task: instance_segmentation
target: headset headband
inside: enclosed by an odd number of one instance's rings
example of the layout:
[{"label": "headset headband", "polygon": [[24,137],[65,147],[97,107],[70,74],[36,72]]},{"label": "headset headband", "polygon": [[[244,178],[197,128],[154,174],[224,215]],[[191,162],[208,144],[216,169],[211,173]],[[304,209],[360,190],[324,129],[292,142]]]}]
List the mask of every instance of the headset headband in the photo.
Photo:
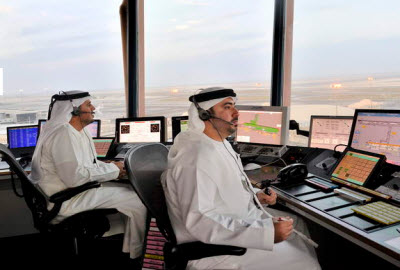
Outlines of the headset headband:
[{"label": "headset headband", "polygon": [[222,89],[220,90],[193,95],[189,97],[189,101],[193,102],[197,102],[197,103],[206,101],[210,100],[215,99],[226,97],[236,97],[236,93],[232,90],[234,89]]},{"label": "headset headband", "polygon": [[51,117],[51,113],[55,102],[58,101],[70,101],[72,105],[72,114],[75,115],[79,115],[80,112],[78,107],[74,106],[72,100],[81,98],[88,97],[90,96],[89,92],[86,92],[78,90],[73,90],[71,91],[62,91],[58,94],[53,95],[51,98],[51,102],[49,106],[48,115],[48,119],[49,121]]}]

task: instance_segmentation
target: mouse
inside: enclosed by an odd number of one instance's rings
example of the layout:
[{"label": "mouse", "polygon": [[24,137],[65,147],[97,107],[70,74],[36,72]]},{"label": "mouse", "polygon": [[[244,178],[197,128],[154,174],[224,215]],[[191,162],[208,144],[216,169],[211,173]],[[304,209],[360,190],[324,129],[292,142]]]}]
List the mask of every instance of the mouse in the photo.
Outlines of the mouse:
[{"label": "mouse", "polygon": [[261,166],[255,163],[249,163],[245,165],[244,168],[245,171],[258,169],[262,167]]}]

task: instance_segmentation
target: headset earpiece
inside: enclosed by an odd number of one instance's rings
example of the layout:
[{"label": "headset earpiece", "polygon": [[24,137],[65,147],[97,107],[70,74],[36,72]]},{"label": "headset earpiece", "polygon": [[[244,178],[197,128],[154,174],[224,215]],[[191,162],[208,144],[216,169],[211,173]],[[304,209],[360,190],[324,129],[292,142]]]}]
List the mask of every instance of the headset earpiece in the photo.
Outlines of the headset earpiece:
[{"label": "headset earpiece", "polygon": [[193,102],[198,112],[199,118],[203,121],[208,121],[212,117],[210,112],[209,111],[204,109],[199,106],[195,99],[195,97],[193,94]]},{"label": "headset earpiece", "polygon": [[[73,116],[79,116],[81,113],[81,111],[79,107],[75,106],[73,106],[73,109],[71,113]],[[72,99],[71,102],[72,104]]]},{"label": "headset earpiece", "polygon": [[201,108],[198,108],[198,110],[199,118],[204,121],[208,121],[211,117],[211,116],[210,112]]}]

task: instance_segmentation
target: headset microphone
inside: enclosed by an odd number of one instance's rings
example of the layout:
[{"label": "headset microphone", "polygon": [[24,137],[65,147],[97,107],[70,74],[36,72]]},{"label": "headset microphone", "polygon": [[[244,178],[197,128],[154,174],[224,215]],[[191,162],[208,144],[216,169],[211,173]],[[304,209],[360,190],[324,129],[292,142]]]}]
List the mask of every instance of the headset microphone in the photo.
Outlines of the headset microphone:
[{"label": "headset microphone", "polygon": [[217,119],[222,121],[231,125],[234,125],[234,123],[227,121],[221,118],[215,116],[211,114],[210,117],[211,118]]},{"label": "headset microphone", "polygon": [[95,114],[95,112],[87,112],[81,111],[78,113],[83,114]]}]

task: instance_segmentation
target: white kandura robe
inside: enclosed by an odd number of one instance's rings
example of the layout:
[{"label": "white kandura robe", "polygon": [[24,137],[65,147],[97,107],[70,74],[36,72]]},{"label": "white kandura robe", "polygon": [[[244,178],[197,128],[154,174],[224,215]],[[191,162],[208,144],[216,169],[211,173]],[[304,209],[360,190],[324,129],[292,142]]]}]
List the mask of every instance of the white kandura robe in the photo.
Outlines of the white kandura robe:
[{"label": "white kandura robe", "polygon": [[[49,196],[59,191],[72,187],[78,186],[91,181],[96,181],[103,182],[115,179],[119,176],[119,169],[115,164],[107,163],[97,160],[95,152],[95,147],[88,131],[84,130],[78,131],[68,123],[66,123],[58,128],[44,144],[42,149],[40,166],[43,172],[42,177],[38,183],[41,189]],[[139,198],[130,185],[120,183],[110,182],[108,183],[102,183],[101,187],[88,190],[75,196],[69,200],[64,202],[58,215],[55,220],[59,222],[66,217],[73,215],[80,212],[96,208],[115,208],[126,217],[124,232],[124,236],[123,251],[129,253],[131,258],[135,258],[141,255],[144,236],[146,215],[146,210]]]},{"label": "white kandura robe", "polygon": [[[178,243],[197,241],[208,243],[238,246],[247,248],[246,254],[242,256],[221,256],[206,258],[189,262],[188,269],[252,269],[256,270],[267,269],[299,269],[303,270],[320,269],[314,250],[300,238],[292,234],[289,239],[274,245],[274,228],[272,219],[255,206],[252,195],[248,189],[239,155],[235,153],[229,143],[225,139],[224,143],[213,140],[203,133],[187,131],[177,136],[168,156],[168,170],[163,173],[162,180],[167,202],[170,219],[177,238]],[[303,229],[296,226],[298,230]]]}]

